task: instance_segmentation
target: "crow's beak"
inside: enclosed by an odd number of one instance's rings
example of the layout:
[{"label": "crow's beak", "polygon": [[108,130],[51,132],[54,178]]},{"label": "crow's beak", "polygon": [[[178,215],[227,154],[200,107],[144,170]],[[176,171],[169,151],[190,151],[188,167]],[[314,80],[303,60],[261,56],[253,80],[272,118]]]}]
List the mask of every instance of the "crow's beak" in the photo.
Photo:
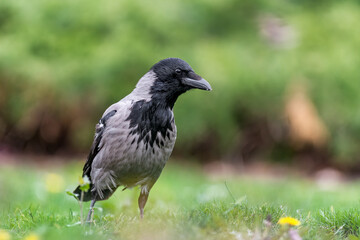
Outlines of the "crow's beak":
[{"label": "crow's beak", "polygon": [[189,86],[193,88],[195,88],[203,90],[211,91],[212,89],[210,85],[206,80],[195,74],[193,74],[197,76],[193,78],[191,78],[187,77],[182,79],[183,80],[183,84]]}]

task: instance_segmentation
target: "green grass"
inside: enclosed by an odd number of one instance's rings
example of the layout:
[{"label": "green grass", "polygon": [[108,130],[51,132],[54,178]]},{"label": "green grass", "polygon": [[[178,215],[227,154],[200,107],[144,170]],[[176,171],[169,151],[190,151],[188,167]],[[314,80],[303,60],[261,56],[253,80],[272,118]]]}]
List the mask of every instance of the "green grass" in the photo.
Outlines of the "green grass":
[{"label": "green grass", "polygon": [[[0,229],[4,229],[10,233],[14,239],[23,238],[33,232],[43,239],[253,239],[257,236],[268,236],[276,240],[287,230],[276,223],[281,216],[291,216],[301,221],[301,225],[296,228],[304,239],[357,239],[354,235],[359,235],[360,217],[359,212],[360,182],[356,181],[342,184],[330,190],[323,190],[310,180],[292,177],[287,177],[267,179],[245,176],[234,177],[208,178],[199,167],[169,164],[152,190],[145,211],[145,219],[139,222],[137,205],[138,189],[127,190],[123,192],[119,189],[112,198],[107,201],[97,203],[95,213],[95,224],[90,227],[75,224],[80,221],[80,209],[77,201],[65,193],[65,189],[71,190],[76,186],[81,170],[81,164],[71,164],[63,166],[2,166],[0,170]],[[56,173],[62,176],[65,182],[64,190],[59,193],[51,193],[46,190],[45,180],[47,173]],[[271,218],[271,226],[264,221]],[[90,204],[85,204],[86,211]]]}]

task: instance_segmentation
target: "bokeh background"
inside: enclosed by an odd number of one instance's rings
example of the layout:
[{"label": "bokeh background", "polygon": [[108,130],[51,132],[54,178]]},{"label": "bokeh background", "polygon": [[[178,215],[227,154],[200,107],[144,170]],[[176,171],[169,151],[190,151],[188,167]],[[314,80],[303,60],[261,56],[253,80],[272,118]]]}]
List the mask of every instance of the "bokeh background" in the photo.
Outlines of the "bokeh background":
[{"label": "bokeh background", "polygon": [[[213,88],[212,92],[192,91],[182,96],[175,105],[175,113],[178,130],[178,138],[174,153],[177,161],[189,161],[203,164],[216,161],[243,166],[257,162],[269,164],[293,166],[310,172],[329,167],[355,174],[360,171],[360,50],[360,3],[354,0],[335,1],[289,0],[270,1],[260,0],[199,0],[149,1],[127,0],[119,1],[107,0],[49,1],[1,0],[0,7],[0,159],[12,154],[54,156],[85,156],[89,150],[93,137],[95,124],[109,105],[121,99],[133,89],[138,79],[156,62],[166,57],[178,57],[184,59],[201,75],[210,82]],[[29,161],[23,156],[20,161]]]}]

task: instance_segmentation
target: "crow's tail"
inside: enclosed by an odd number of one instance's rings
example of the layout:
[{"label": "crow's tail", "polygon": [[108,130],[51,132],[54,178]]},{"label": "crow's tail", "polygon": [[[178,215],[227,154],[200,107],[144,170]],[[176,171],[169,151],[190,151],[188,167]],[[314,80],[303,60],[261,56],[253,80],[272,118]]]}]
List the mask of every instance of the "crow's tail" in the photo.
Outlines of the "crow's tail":
[{"label": "crow's tail", "polygon": [[[90,188],[87,192],[83,192],[83,197],[82,201],[85,202],[91,201],[93,197],[92,190],[91,192],[92,187],[92,183],[90,187]],[[79,186],[72,192],[77,195],[78,199],[81,200],[81,195],[82,191],[80,190],[80,186]]]}]

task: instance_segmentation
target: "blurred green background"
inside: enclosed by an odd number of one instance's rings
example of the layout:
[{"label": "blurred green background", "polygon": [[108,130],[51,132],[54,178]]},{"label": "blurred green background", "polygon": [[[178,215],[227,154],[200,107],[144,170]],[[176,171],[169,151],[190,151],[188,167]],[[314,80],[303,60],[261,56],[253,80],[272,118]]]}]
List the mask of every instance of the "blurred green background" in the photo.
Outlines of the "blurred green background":
[{"label": "blurred green background", "polygon": [[354,0],[335,1],[287,0],[272,1],[258,0],[163,1],[113,0],[96,1],[82,0],[75,1],[17,0],[1,0],[0,7],[0,153],[73,154],[84,154],[89,150],[93,137],[95,124],[109,105],[121,99],[133,89],[138,79],[156,62],[166,57],[178,57],[184,59],[202,76],[210,82],[213,88],[212,93],[191,91],[180,98],[175,107],[176,122],[178,127],[178,138],[174,153],[179,158],[204,162],[221,160],[241,164],[253,161],[268,161],[306,166],[311,169],[332,166],[343,170],[360,171],[360,59],[360,3]]}]

